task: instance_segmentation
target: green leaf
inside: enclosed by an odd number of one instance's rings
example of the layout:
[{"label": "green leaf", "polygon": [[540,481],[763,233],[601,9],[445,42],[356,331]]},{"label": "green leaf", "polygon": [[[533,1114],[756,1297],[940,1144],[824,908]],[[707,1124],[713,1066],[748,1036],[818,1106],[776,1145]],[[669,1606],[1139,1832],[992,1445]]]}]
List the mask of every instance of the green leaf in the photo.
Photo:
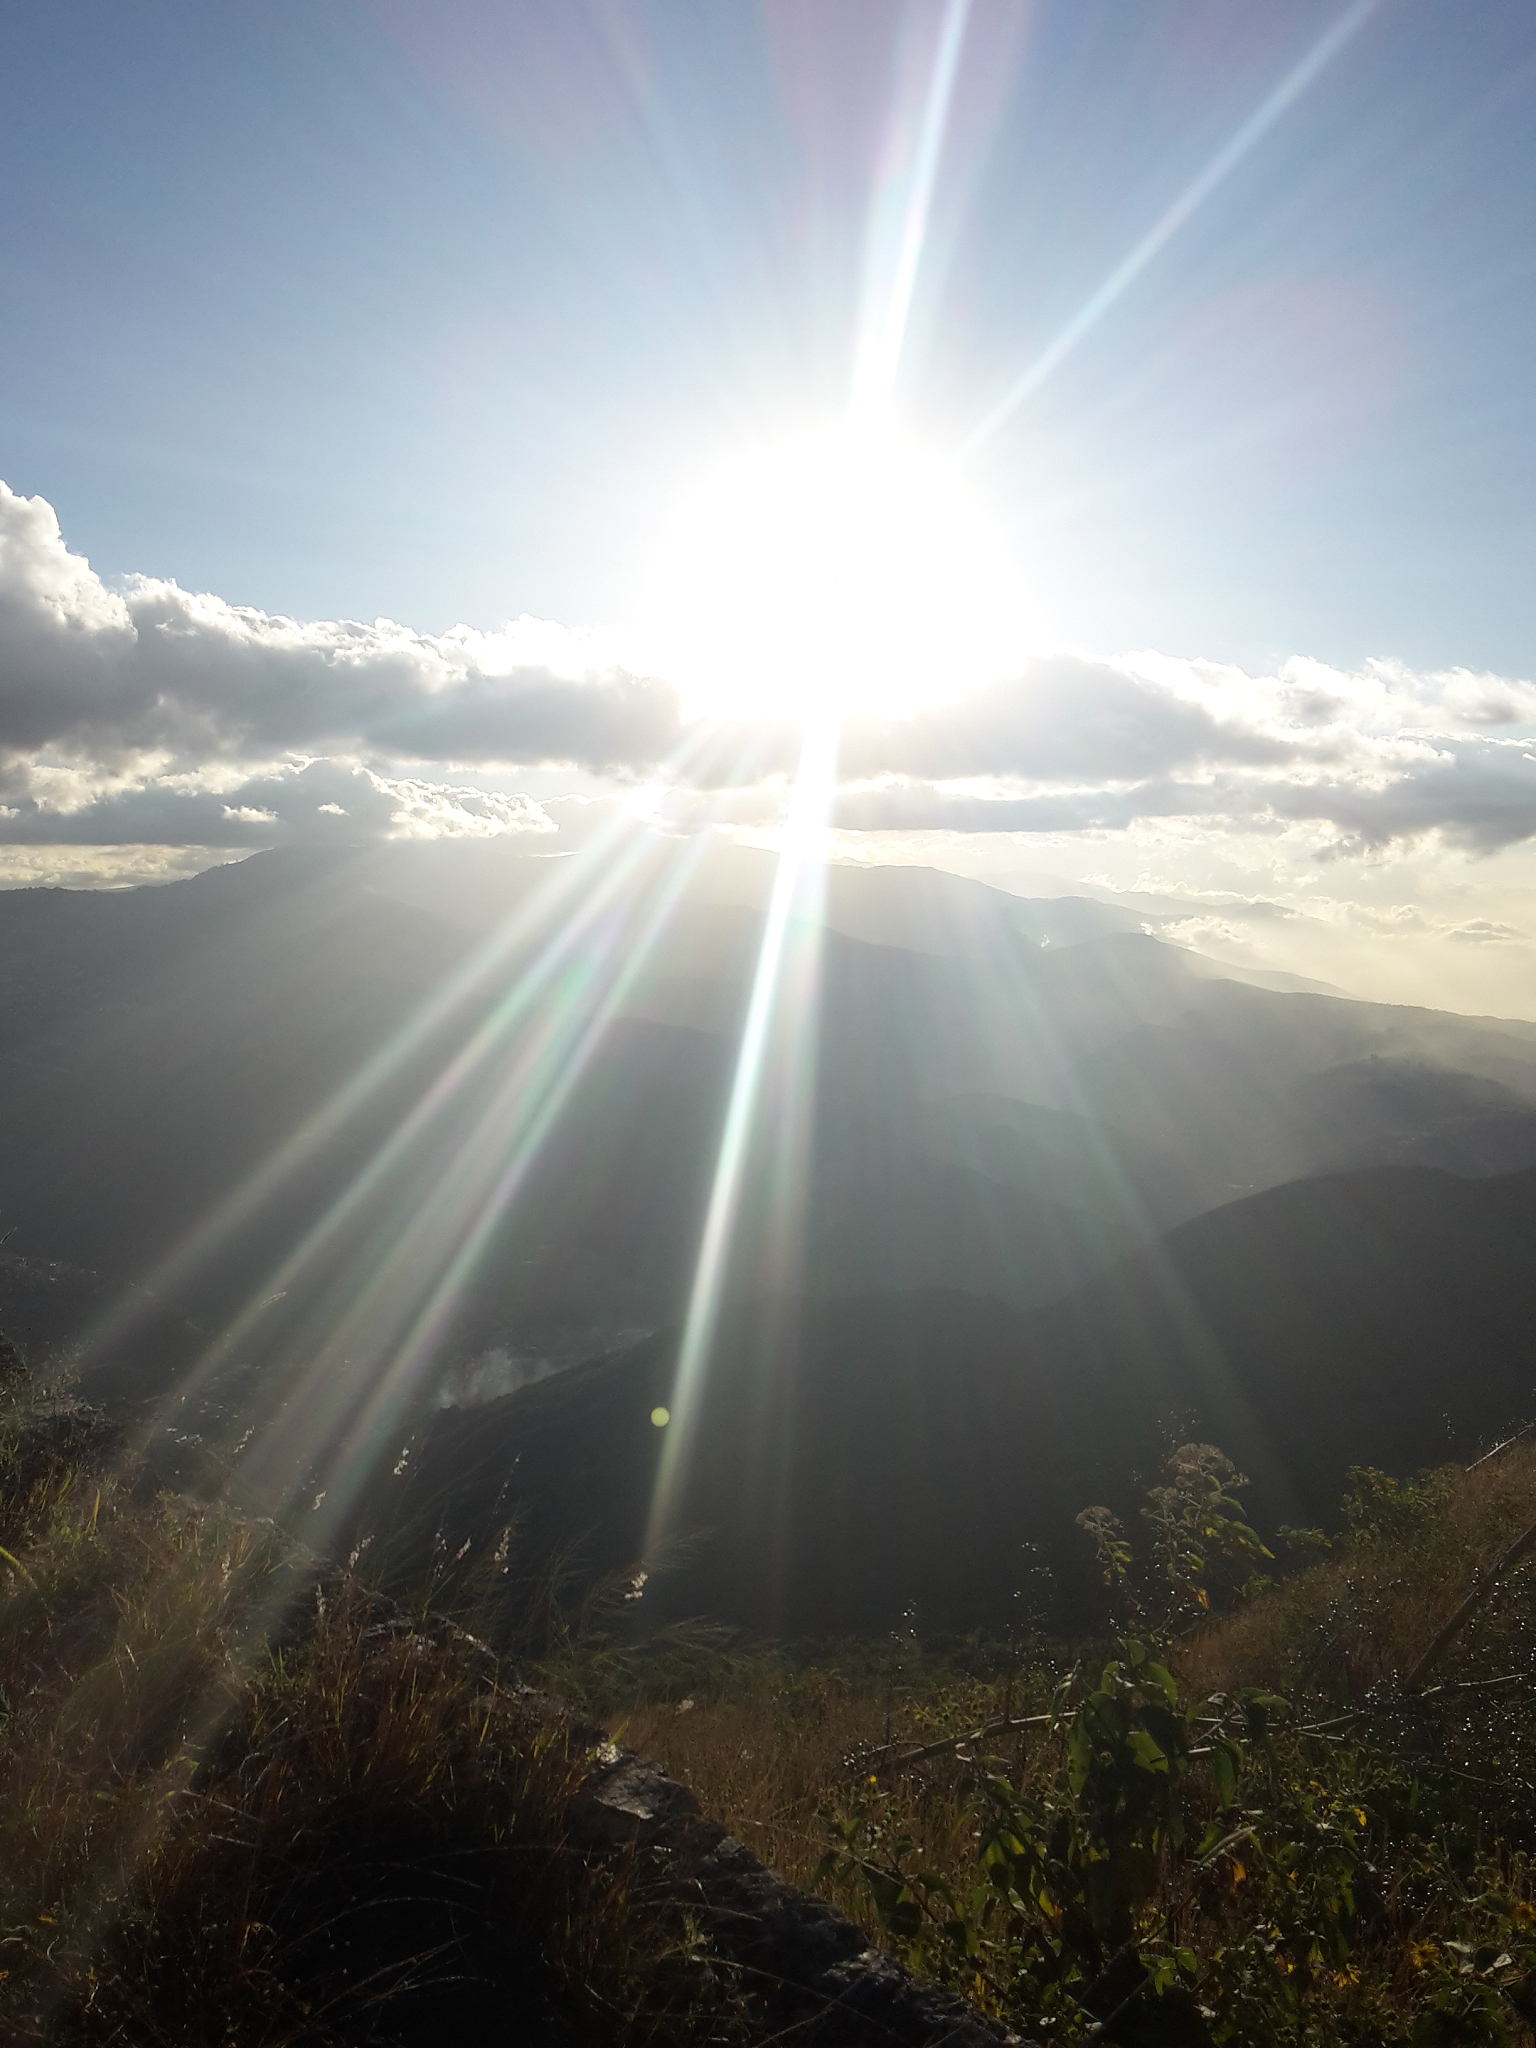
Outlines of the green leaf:
[{"label": "green leaf", "polygon": [[1156,1686],[1164,1695],[1170,1706],[1174,1706],[1177,1701],[1177,1687],[1176,1682],[1164,1666],[1158,1663],[1149,1661],[1145,1665],[1140,1674],[1144,1681]]}]

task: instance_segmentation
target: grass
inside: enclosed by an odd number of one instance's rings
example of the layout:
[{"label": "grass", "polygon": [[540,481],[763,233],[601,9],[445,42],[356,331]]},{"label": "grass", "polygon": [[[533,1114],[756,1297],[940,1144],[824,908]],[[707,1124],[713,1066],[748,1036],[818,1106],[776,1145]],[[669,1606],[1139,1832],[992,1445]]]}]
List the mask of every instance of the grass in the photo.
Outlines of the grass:
[{"label": "grass", "polygon": [[83,1475],[70,1455],[38,1450],[17,1415],[0,1428],[0,1722],[0,2035],[8,2042],[175,2044],[408,2044],[489,2033],[577,2043],[654,2043],[735,2038],[744,2025],[729,1985],[707,1969],[683,1907],[639,1854],[572,1849],[564,1811],[585,1764],[560,1725],[532,1715],[479,1646],[455,1629],[401,1623],[345,1573],[324,1578],[273,1530],[165,1498],[137,1503],[121,1481]]},{"label": "grass", "polygon": [[[769,1651],[727,1667],[719,1676],[702,1673],[695,1692],[682,1700],[641,1696],[615,1720],[621,1739],[679,1778],[764,1861],[794,1883],[812,1889],[828,1846],[823,1814],[839,1807],[868,1772],[860,1764],[890,1743],[903,1749],[996,1720],[1008,1699],[1014,1712],[1047,1704],[1050,1678],[1038,1668],[1009,1688],[1005,1680],[972,1675],[942,1654],[925,1656],[914,1642],[822,1644],[789,1656]],[[893,1809],[932,1862],[954,1854],[955,1809],[933,1791],[959,1772],[934,1763],[920,1776],[901,1776],[891,1786]],[[868,1899],[843,1902],[876,1940],[882,1938],[879,1919]],[[579,1673],[560,1671],[551,1675],[579,1692]]]},{"label": "grass", "polygon": [[[1335,1535],[1292,1531],[1266,1578],[1215,1453],[1173,1463],[1139,1543],[1100,1516],[1091,1522],[1120,1609],[1092,1644],[885,1641],[752,1648],[700,1624],[641,1639],[621,1582],[568,1618],[529,1572],[526,1672],[663,1765],[774,1869],[835,1899],[878,1943],[1040,2040],[1168,2048],[1507,2048],[1536,2042],[1536,1571],[1524,1561],[1481,1604],[1419,1688],[1404,1686],[1424,1647],[1536,1512],[1536,1442],[1521,1440],[1476,1466],[1402,1479],[1356,1472]],[[568,1724],[535,1709],[477,1637],[427,1609],[409,1619],[346,1571],[323,1571],[275,1528],[93,1473],[91,1436],[65,1417],[40,1426],[15,1382],[0,1437],[0,2038],[21,2043],[400,2048],[487,2033],[593,2045],[763,2039],[762,2024],[707,1948],[662,1855],[572,1843],[568,1806],[589,1761]],[[474,1609],[476,1560],[453,1559],[432,1597]],[[479,1563],[509,1613],[504,1540]]]},{"label": "grass", "polygon": [[[1231,1598],[1224,1613],[1165,1629],[1168,1698],[1127,1663],[1129,1622],[1071,1660],[1036,1646],[1022,1672],[977,1643],[926,1654],[910,1641],[724,1659],[679,1701],[675,1678],[638,1689],[623,1720],[625,1739],[658,1758],[770,1863],[801,1884],[819,1885],[904,1959],[1046,2039],[1210,2043],[1403,2043],[1415,2048],[1536,2041],[1536,1569],[1525,1563],[1495,1590],[1411,1697],[1402,1679],[1487,1566],[1536,1515],[1536,1443],[1521,1442],[1466,1472],[1453,1468],[1409,1482],[1358,1472],[1335,1538],[1293,1531],[1290,1554],[1313,1561]],[[889,1757],[1008,1717],[1037,1723],[890,1770]],[[1132,1753],[1143,1733],[1161,1745],[1161,1763]],[[1127,1995],[1132,2004],[1102,2035],[1092,2032]],[[1211,1751],[1225,1741],[1232,1753],[1219,1776]],[[579,1658],[561,1681],[580,1690]]]},{"label": "grass", "polygon": [[[1291,1685],[1347,1705],[1407,1671],[1487,1563],[1536,1517],[1536,1440],[1525,1439],[1464,1471],[1454,1466],[1406,1482],[1376,1473],[1361,1474],[1342,1511],[1344,1527],[1326,1553],[1307,1540],[1289,1547],[1291,1558],[1317,1558],[1192,1640],[1181,1651],[1181,1667],[1193,1685]],[[1503,1587],[1449,1656],[1444,1672],[1462,1682],[1500,1675],[1496,1668],[1530,1670],[1533,1580],[1524,1569]]]}]

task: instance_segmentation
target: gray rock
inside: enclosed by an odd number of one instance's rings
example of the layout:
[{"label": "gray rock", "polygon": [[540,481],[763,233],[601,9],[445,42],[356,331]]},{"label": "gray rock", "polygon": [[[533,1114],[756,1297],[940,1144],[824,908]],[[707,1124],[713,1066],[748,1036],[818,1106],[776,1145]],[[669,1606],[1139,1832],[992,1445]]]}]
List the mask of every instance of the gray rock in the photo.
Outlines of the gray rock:
[{"label": "gray rock", "polygon": [[645,1758],[605,1742],[593,1751],[594,1768],[567,1811],[572,1839],[579,1847],[629,1843],[655,1852],[687,1898],[718,1962],[732,1970],[765,2011],[772,2039],[790,2039],[800,2048],[1032,2048],[942,1988],[913,1978],[895,1959],[868,1946],[866,1935],[828,1904],[785,1882],[720,1826],[700,1815],[694,1796]]},{"label": "gray rock", "polygon": [[583,1846],[655,1839],[666,1825],[698,1812],[693,1796],[648,1760],[610,1744],[598,1751],[599,1770],[585,1782],[565,1814],[572,1840]]}]

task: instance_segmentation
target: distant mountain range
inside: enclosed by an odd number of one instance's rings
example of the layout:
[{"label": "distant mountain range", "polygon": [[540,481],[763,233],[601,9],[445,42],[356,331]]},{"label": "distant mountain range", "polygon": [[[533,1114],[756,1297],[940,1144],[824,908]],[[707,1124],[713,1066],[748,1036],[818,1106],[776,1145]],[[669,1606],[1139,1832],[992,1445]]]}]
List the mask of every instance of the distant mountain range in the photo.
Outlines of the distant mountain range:
[{"label": "distant mountain range", "polygon": [[[858,1582],[786,1561],[777,1595],[723,1561],[698,1587],[800,1624],[913,1597],[958,1614],[961,1581],[989,1611],[1010,1591],[1018,1547],[1152,1459],[1159,1428],[1195,1416],[1250,1467],[1268,1505],[1317,1507],[1351,1458],[1431,1456],[1431,1412],[1476,1435],[1525,1400],[1512,1329],[1529,1254],[1521,1171],[1536,1164],[1536,1027],[1259,987],[1144,932],[1123,904],[1019,897],[926,869],[835,866],[818,921],[793,924],[712,1387],[727,1442],[765,1386],[794,1394],[749,1427],[778,1462],[778,1492],[735,1471],[724,1448],[701,1457],[689,1513],[751,1550],[770,1515],[865,1559]],[[531,1521],[570,1533],[587,1499],[570,1429],[605,1445],[605,1545],[633,1543],[653,1440],[630,1447],[616,1418],[666,1398],[776,867],[767,853],[639,835],[569,856],[448,843],[267,854],[156,890],[0,893],[0,1320],[32,1352],[74,1353],[97,1392],[143,1400],[204,1363],[188,1425],[218,1437],[287,1401],[297,1458],[323,1492],[327,1443],[377,1380],[406,1389],[378,1431],[435,1402],[522,1392],[437,1427],[491,1461],[533,1429],[560,1514],[533,1488]],[[1389,1356],[1414,1391],[1406,1406],[1390,1390]]]}]

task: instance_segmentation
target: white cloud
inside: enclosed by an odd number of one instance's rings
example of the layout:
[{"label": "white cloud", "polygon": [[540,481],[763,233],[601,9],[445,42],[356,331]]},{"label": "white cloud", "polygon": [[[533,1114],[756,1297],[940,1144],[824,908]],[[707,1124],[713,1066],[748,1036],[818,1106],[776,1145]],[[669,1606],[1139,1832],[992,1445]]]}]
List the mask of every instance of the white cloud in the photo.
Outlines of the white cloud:
[{"label": "white cloud", "polygon": [[210,868],[245,857],[225,847],[133,845],[128,846],[8,845],[0,842],[0,889],[51,887],[71,889],[119,889],[186,879]]},{"label": "white cloud", "polygon": [[[657,785],[664,808],[681,825],[709,817],[762,828],[780,811],[797,741],[788,724],[684,726],[671,684],[626,669],[617,637],[525,619],[490,633],[464,627],[429,636],[388,620],[296,622],[140,576],[113,592],[66,545],[50,505],[0,489],[0,837],[11,844],[253,846],[296,837],[549,833],[552,813],[518,790],[536,764],[558,762],[617,786]],[[862,718],[846,728],[834,822],[846,831],[1116,839],[1149,832],[1211,843],[1235,838],[1333,865],[1398,856],[1404,848],[1441,846],[1483,855],[1536,838],[1536,684],[1458,669],[1423,675],[1384,660],[1350,673],[1298,656],[1268,676],[1143,650],[1114,660],[1036,656],[1007,678],[906,718]]]},{"label": "white cloud", "polygon": [[139,576],[110,593],[82,558],[69,553],[47,501],[21,498],[0,484],[0,746],[16,754],[84,755],[95,761],[158,750],[177,757],[250,759],[286,752],[378,752],[396,760],[534,762],[556,760],[623,772],[663,757],[679,736],[677,697],[668,684],[630,674],[610,663],[573,676],[551,665],[552,654],[602,653],[599,644],[528,620],[488,635],[461,628],[440,637],[420,634],[386,620],[301,623]]}]

